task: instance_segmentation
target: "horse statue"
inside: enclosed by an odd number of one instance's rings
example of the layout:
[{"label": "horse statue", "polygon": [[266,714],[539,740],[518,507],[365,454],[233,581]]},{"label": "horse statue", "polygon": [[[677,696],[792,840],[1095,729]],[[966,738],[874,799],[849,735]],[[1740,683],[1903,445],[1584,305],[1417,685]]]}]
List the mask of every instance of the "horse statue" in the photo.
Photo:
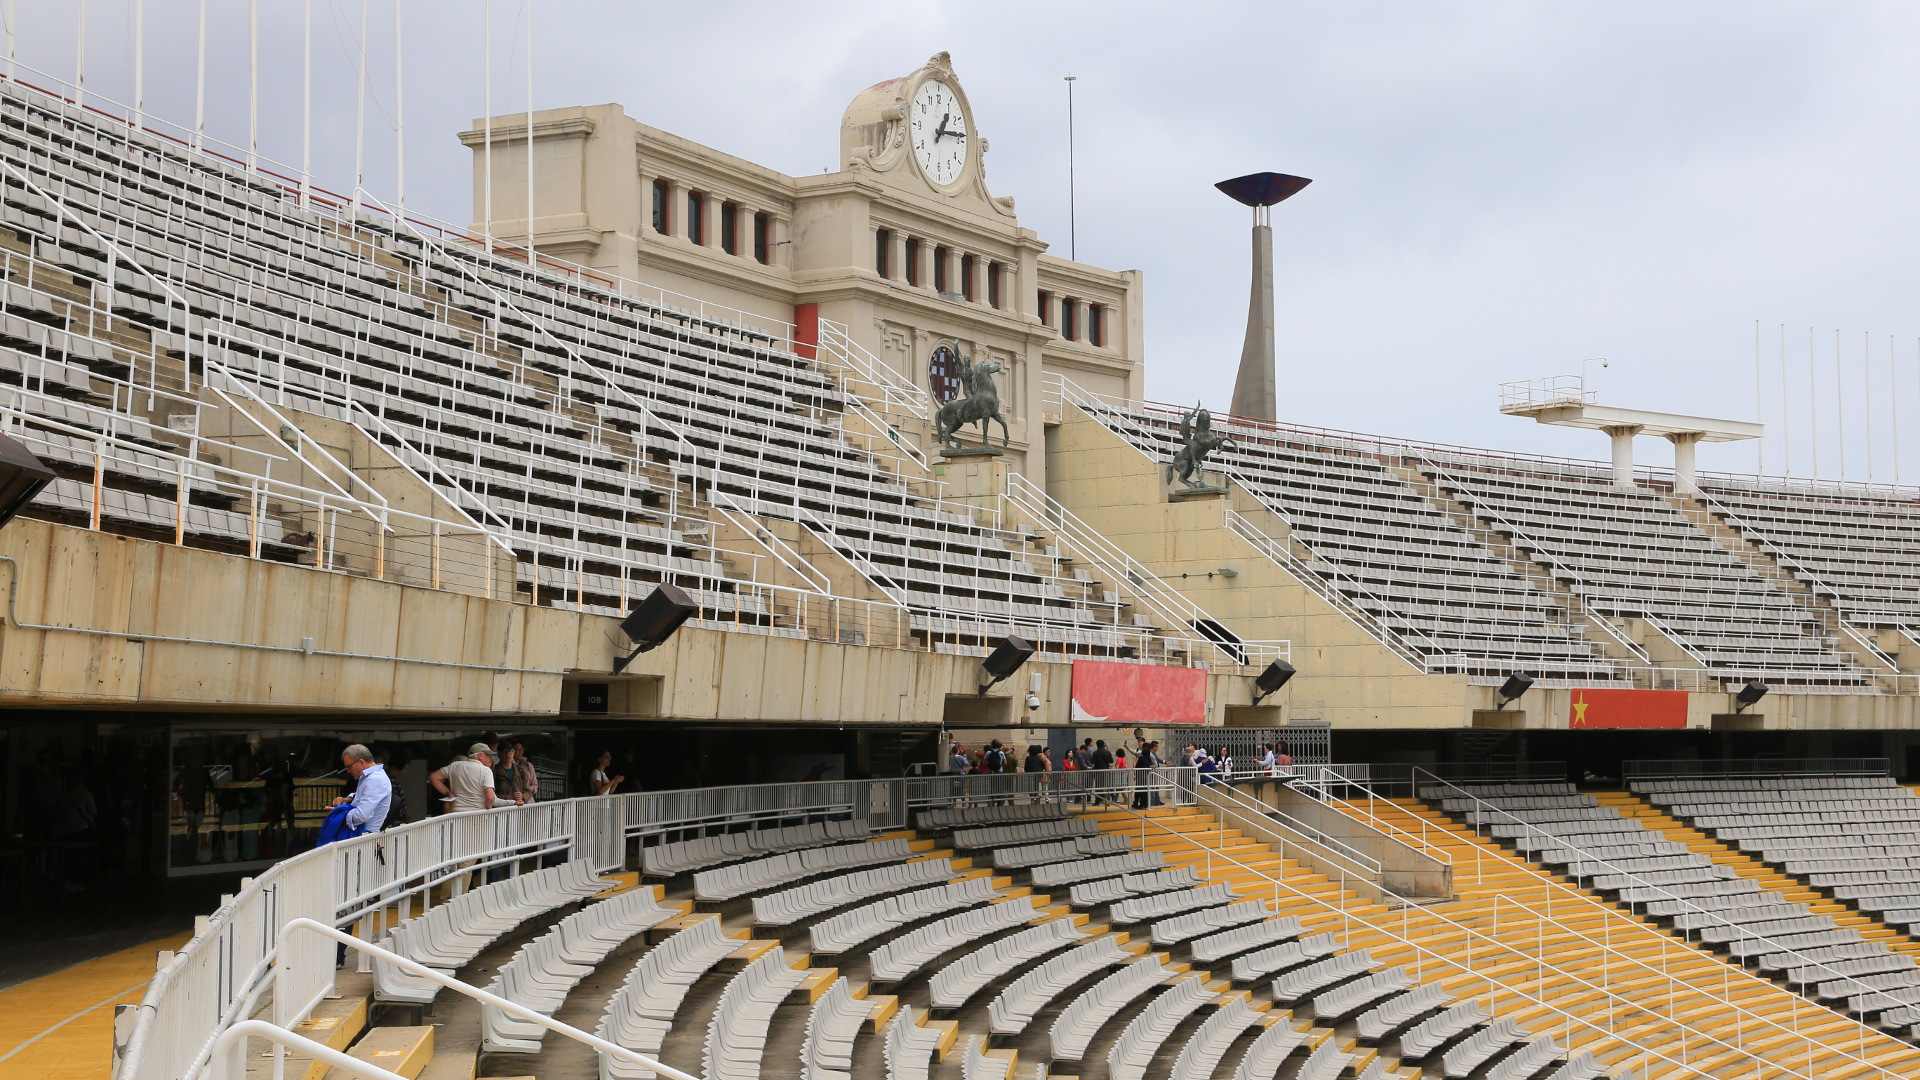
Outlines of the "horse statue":
[{"label": "horse statue", "polygon": [[1195,409],[1183,415],[1180,427],[1180,438],[1184,444],[1167,467],[1167,482],[1172,483],[1177,478],[1185,484],[1187,491],[1213,491],[1206,483],[1202,470],[1205,459],[1216,450],[1234,445],[1231,436],[1213,434],[1210,411],[1197,404]]},{"label": "horse statue", "polygon": [[994,361],[973,361],[969,355],[959,361],[959,374],[965,394],[942,404],[935,416],[936,438],[950,451],[969,449],[957,439],[957,432],[968,424],[979,423],[983,447],[990,447],[989,423],[997,422],[1003,430],[1003,449],[1010,444],[1010,434],[1001,410],[997,390],[992,375],[1003,369]]}]

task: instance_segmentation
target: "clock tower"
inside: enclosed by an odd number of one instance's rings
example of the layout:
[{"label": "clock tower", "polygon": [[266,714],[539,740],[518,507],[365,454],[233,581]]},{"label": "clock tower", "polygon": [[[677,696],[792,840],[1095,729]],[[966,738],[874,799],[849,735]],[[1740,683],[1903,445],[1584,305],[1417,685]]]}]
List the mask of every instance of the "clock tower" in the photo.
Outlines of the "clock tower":
[{"label": "clock tower", "polygon": [[[1004,467],[1044,480],[1044,427],[1060,417],[1059,378],[1100,395],[1138,401],[1142,391],[1140,275],[1054,257],[1034,231],[1019,224],[1013,199],[989,192],[985,163],[989,148],[962,80],[944,51],[908,74],[873,85],[855,95],[841,117],[837,169],[790,176],[643,124],[615,104],[535,112],[531,132],[522,113],[477,122],[461,139],[475,151],[475,223],[490,221],[496,236],[533,236],[542,256],[572,261],[637,296],[744,328],[834,370],[849,392],[871,407],[846,413],[848,437],[885,455],[913,446],[906,469],[936,489],[957,484],[937,459],[932,417],[940,402],[954,396],[962,358],[994,366],[995,389],[1007,427]],[[536,185],[532,222],[526,219],[526,151],[533,147]],[[489,212],[476,199],[489,188],[495,201]]]}]

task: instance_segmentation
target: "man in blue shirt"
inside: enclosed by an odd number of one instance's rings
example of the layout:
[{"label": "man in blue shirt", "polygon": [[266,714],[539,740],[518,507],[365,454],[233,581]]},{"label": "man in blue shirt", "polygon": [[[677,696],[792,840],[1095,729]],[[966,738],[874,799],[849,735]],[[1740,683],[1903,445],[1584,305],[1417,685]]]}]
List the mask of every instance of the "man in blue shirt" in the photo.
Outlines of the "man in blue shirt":
[{"label": "man in blue shirt", "polygon": [[371,751],[363,744],[352,744],[343,751],[342,760],[347,772],[355,778],[356,786],[352,796],[336,798],[332,805],[352,804],[354,808],[347,815],[346,826],[354,829],[363,828],[370,833],[380,831],[386,822],[392,799],[392,783],[383,766],[375,762]]}]

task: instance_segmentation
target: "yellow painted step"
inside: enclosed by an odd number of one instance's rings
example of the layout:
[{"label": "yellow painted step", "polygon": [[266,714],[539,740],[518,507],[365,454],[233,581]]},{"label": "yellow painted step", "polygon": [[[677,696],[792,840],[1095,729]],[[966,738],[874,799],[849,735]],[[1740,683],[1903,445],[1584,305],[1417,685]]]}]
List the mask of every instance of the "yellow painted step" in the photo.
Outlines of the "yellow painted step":
[{"label": "yellow painted step", "polygon": [[[348,1052],[350,1056],[408,1078],[418,1077],[433,1055],[434,1026],[408,1026],[404,1027],[379,1027],[369,1030]],[[338,1069],[328,1071],[327,1080],[354,1080],[347,1073]]]},{"label": "yellow painted step", "polygon": [[[295,1026],[295,1033],[336,1050],[345,1050],[366,1027],[368,998],[364,995],[321,1001],[308,1018]],[[321,1080],[331,1069],[323,1063],[299,1057],[308,1064],[303,1074],[296,1073],[295,1057],[290,1053],[287,1076],[302,1075],[304,1080]]]}]

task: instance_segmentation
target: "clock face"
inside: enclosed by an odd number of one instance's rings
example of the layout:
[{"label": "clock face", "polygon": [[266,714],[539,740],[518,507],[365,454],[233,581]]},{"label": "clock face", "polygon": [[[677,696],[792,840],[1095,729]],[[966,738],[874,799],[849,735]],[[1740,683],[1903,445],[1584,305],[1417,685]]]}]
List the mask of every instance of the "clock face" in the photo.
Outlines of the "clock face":
[{"label": "clock face", "polygon": [[972,137],[963,108],[951,87],[937,80],[927,80],[916,90],[910,110],[911,137],[916,159],[925,174],[935,185],[945,187],[958,181],[967,161],[969,142]]}]

